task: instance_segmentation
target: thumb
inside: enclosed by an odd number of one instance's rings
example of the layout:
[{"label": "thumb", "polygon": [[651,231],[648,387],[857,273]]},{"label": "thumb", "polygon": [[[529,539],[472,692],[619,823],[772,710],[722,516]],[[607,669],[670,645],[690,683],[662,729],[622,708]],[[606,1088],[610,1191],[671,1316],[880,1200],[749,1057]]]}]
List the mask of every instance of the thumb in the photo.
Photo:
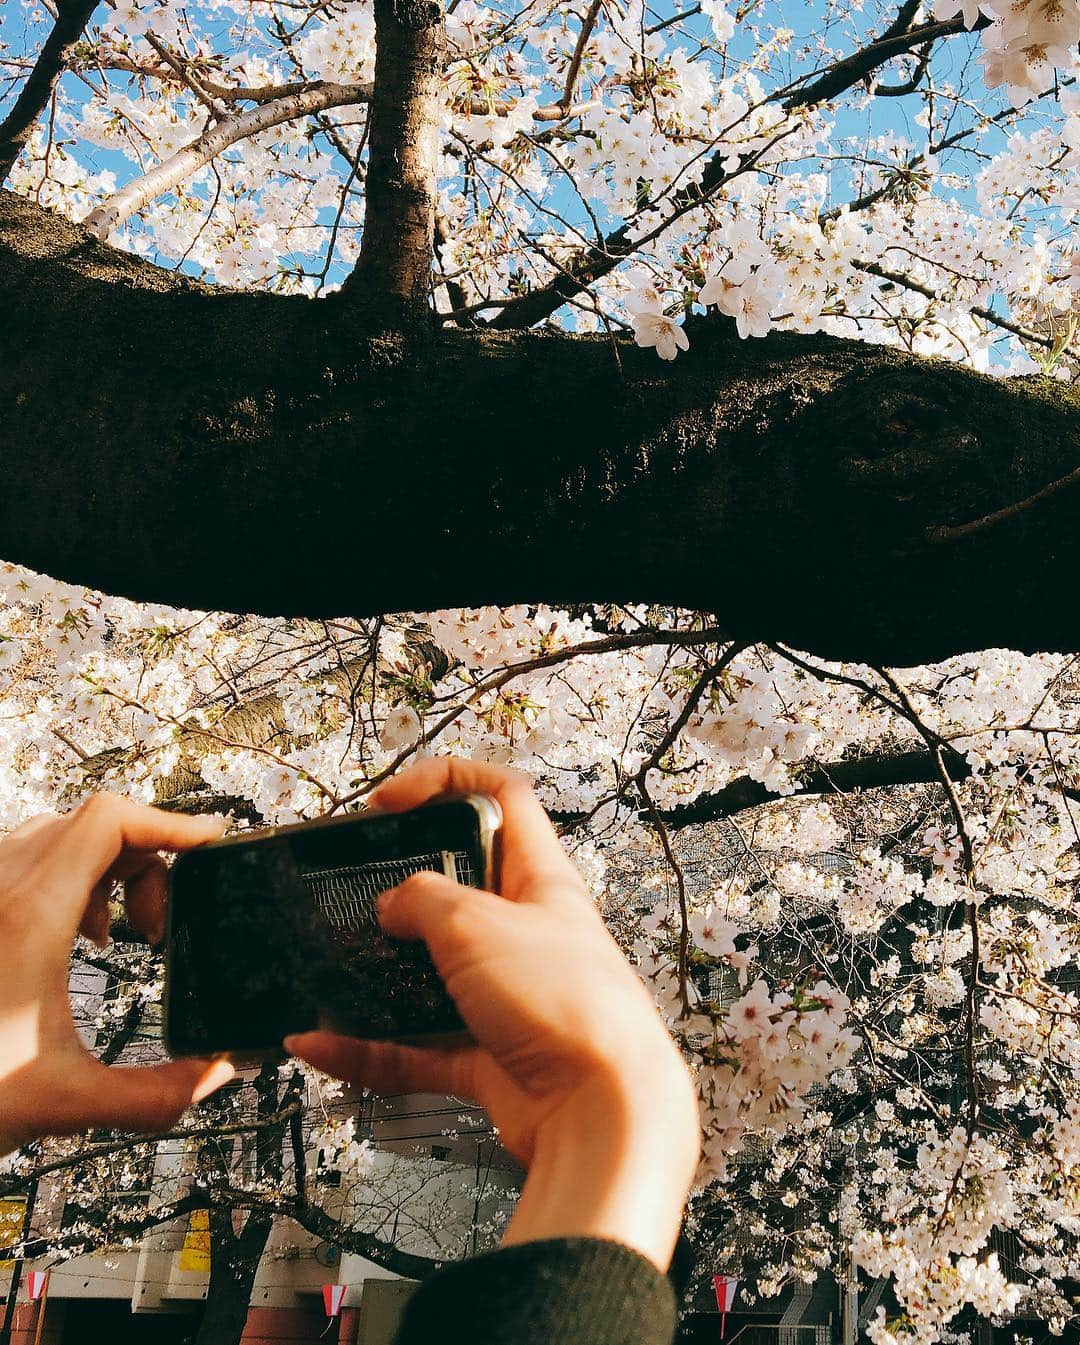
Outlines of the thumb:
[{"label": "thumb", "polygon": [[80,1080],[80,1088],[70,1088],[67,1105],[78,1110],[80,1115],[74,1118],[79,1129],[90,1126],[156,1131],[170,1127],[187,1108],[221,1086],[235,1075],[234,1066],[225,1059],[185,1059],[144,1067],[105,1066],[91,1058],[85,1080]]},{"label": "thumb", "polygon": [[487,903],[497,899],[477,889],[461,885],[444,874],[425,870],[412,875],[401,884],[380,894],[376,904],[379,921],[384,931],[395,938],[425,941],[437,963],[439,950],[450,944],[468,943],[474,935],[476,926]]},{"label": "thumb", "polygon": [[355,1085],[367,1087],[384,1096],[415,1092],[434,1092],[463,1097],[472,1097],[474,1067],[478,1048],[469,1046],[446,1049],[401,1044],[390,1041],[359,1040],[321,1030],[287,1037],[284,1042],[285,1049],[326,1073]]}]

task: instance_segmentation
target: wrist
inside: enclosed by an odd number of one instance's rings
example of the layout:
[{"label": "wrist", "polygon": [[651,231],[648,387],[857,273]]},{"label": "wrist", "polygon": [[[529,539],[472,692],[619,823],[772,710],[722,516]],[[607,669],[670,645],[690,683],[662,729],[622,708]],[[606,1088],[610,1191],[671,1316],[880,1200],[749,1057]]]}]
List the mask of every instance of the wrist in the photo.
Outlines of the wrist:
[{"label": "wrist", "polygon": [[682,1060],[673,1054],[651,1062],[632,1079],[623,1071],[598,1070],[539,1126],[527,1180],[503,1245],[559,1237],[586,1236],[615,1240],[638,1251],[665,1272],[676,1244],[687,1195],[700,1157],[700,1125],[693,1087]]}]

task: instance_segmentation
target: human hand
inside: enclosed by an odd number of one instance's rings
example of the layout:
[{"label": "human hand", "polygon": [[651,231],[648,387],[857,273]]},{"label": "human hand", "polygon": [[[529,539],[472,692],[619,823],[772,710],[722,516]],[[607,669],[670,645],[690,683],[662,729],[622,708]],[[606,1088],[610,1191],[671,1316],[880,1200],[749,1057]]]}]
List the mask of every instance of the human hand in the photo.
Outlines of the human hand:
[{"label": "human hand", "polygon": [[379,811],[400,812],[447,791],[493,794],[502,808],[500,895],[482,892],[432,872],[418,873],[379,899],[380,924],[393,937],[423,940],[475,1043],[451,1048],[356,1040],[321,1031],[287,1038],[286,1048],[327,1072],[382,1092],[436,1091],[474,1100],[486,1109],[506,1146],[531,1172],[505,1242],[585,1234],[610,1237],[635,1247],[666,1268],[700,1149],[697,1107],[689,1074],[647,991],[612,939],[525,776],[508,769],[443,757],[426,760],[382,785],[370,801]]},{"label": "human hand", "polygon": [[0,981],[0,1154],[44,1134],[70,1134],[98,1125],[152,1131],[169,1127],[186,1107],[226,1081],[234,1073],[227,1061],[185,1060],[138,1068],[103,1065],[84,1047],[74,1025],[68,987],[69,961],[77,931],[103,945],[108,939],[108,901],[114,882],[124,883],[127,918],[153,943],[163,934],[166,866],[158,851],[186,849],[221,836],[222,819],[172,814],[103,792],[64,816],[42,815],[30,819],[0,841],[0,946],[4,951],[4,974]]}]

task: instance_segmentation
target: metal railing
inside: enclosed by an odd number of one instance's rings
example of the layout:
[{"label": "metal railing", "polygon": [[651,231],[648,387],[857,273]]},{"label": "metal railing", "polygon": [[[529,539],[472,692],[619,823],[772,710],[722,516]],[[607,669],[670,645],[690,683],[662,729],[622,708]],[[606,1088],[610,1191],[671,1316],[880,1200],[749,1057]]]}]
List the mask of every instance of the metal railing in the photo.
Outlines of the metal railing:
[{"label": "metal railing", "polygon": [[829,1325],[806,1324],[781,1325],[777,1324],[747,1324],[730,1336],[725,1345],[832,1345],[832,1333]]}]

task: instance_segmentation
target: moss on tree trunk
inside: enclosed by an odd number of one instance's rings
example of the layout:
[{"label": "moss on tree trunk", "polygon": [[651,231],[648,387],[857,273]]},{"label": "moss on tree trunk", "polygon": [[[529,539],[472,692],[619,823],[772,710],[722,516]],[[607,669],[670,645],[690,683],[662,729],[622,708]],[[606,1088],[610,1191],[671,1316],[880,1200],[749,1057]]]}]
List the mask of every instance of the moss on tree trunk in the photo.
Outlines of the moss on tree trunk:
[{"label": "moss on tree trunk", "polygon": [[781,640],[822,655],[905,665],[979,647],[1080,650],[1072,597],[1080,556],[1080,483],[969,535],[935,541],[934,529],[981,518],[1027,497],[1080,464],[1080,394],[1048,379],[998,380],[865,344],[791,334],[741,342],[725,320],[691,323],[691,350],[671,366],[623,341],[542,332],[380,336],[352,302],[216,292],[96,244],[76,227],[11,194],[0,193],[0,433],[4,487],[0,508],[0,556],[117,594],[196,607],[321,616],[513,602],[652,601],[710,610],[737,636]]}]

